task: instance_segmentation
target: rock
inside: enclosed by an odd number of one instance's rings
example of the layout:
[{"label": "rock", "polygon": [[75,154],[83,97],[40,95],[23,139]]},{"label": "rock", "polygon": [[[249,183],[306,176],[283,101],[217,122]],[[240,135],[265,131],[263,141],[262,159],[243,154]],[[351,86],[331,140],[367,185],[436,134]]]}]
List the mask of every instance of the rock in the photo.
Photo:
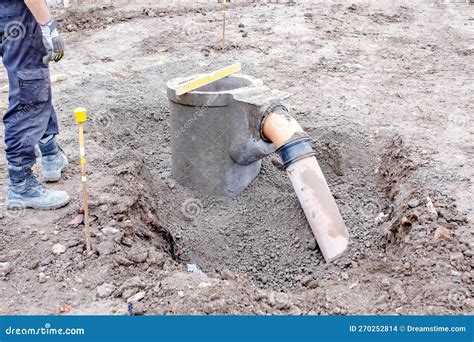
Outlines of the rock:
[{"label": "rock", "polygon": [[[175,181],[170,179],[171,180],[168,180],[167,184],[170,189],[174,189],[176,187],[176,183]],[[203,48],[203,52],[205,52],[205,50],[207,50],[208,53],[209,51],[208,49],[204,49]]]},{"label": "rock", "polygon": [[341,272],[341,278],[344,280],[348,280],[349,279],[349,275],[347,273],[343,272],[342,274]]},{"label": "rock", "polygon": [[434,217],[438,217],[438,213],[430,197],[427,197],[426,200],[426,205],[428,210]]},{"label": "rock", "polygon": [[132,311],[131,314],[134,315],[138,316],[143,315],[146,313],[146,309],[144,303],[139,302],[135,303],[136,304],[131,303],[132,307]]},{"label": "rock", "polygon": [[133,246],[133,242],[132,239],[131,239],[127,237],[122,237],[121,242],[122,244],[126,246],[131,247]]},{"label": "rock", "polygon": [[461,252],[454,252],[450,254],[450,261],[455,262],[453,263],[458,263],[463,261],[464,257],[463,253]]},{"label": "rock", "polygon": [[123,256],[119,255],[116,259],[117,264],[124,266],[128,266],[133,265],[133,262],[129,260]]},{"label": "rock", "polygon": [[464,272],[461,277],[462,282],[463,282],[468,285],[473,284],[474,274],[474,272]]},{"label": "rock", "polygon": [[107,283],[103,283],[103,284],[97,287],[96,292],[97,290],[97,294],[100,298],[104,298],[109,297],[115,290],[116,288],[117,287],[112,284]]},{"label": "rock", "polygon": [[48,257],[41,261],[39,263],[40,266],[44,266],[48,265],[54,261],[55,257],[53,255],[49,255]]},{"label": "rock", "polygon": [[451,234],[449,230],[444,227],[440,226],[435,230],[434,235],[435,239],[438,240],[448,241],[451,240]]},{"label": "rock", "polygon": [[464,302],[464,306],[465,306],[470,309],[474,309],[474,300],[473,298],[469,298]]},{"label": "rock", "polygon": [[115,293],[117,297],[122,295],[124,298],[128,298],[123,295],[125,291],[131,289],[135,290],[136,291],[131,294],[132,295],[138,291],[138,290],[135,289],[145,288],[145,284],[143,282],[140,277],[136,276],[126,280],[119,288]]},{"label": "rock", "polygon": [[140,301],[146,296],[146,292],[145,291],[141,291],[132,296],[127,299],[127,303],[136,303]]},{"label": "rock", "polygon": [[157,251],[153,249],[151,249],[148,253],[148,262],[152,265],[154,265],[161,268],[163,267],[168,257],[167,254],[160,252]]},{"label": "rock", "polygon": [[317,243],[315,239],[313,238],[311,238],[307,246],[308,249],[313,251],[316,250],[317,246]]},{"label": "rock", "polygon": [[40,283],[44,283],[47,282],[48,278],[42,271],[40,274],[39,272],[38,279]]},{"label": "rock", "polygon": [[148,257],[148,250],[140,246],[136,246],[131,249],[131,250],[127,252],[127,258],[131,261],[135,263],[142,263],[146,261]]},{"label": "rock", "polygon": [[238,26],[238,28],[243,28],[246,26],[242,23],[239,23]]},{"label": "rock", "polygon": [[303,277],[302,277],[300,281],[301,282],[303,286],[308,287],[310,283],[314,280],[313,277],[314,276],[308,275]]},{"label": "rock", "polygon": [[405,216],[403,216],[400,222],[402,226],[411,226],[412,224],[411,220]]},{"label": "rock", "polygon": [[101,230],[104,235],[108,236],[112,236],[117,234],[121,231],[119,229],[112,227],[105,227]]},{"label": "rock", "polygon": [[12,267],[10,262],[4,262],[0,263],[0,277],[4,277],[8,275],[12,270]]},{"label": "rock", "polygon": [[248,32],[244,32],[243,34],[242,32],[242,37],[244,38],[248,37]]},{"label": "rock", "polygon": [[78,240],[71,240],[66,243],[67,248],[70,248],[75,247],[81,244],[82,242]]},{"label": "rock", "polygon": [[405,296],[405,293],[401,285],[402,284],[395,284],[390,288],[390,292],[395,295],[401,298],[402,300]]},{"label": "rock", "polygon": [[420,204],[419,200],[415,198],[408,200],[408,203],[407,203],[410,208],[415,208],[419,206]]},{"label": "rock", "polygon": [[375,303],[375,304],[379,305],[385,303],[389,298],[388,294],[385,292],[381,294],[377,299]]},{"label": "rock", "polygon": [[108,240],[102,242],[97,245],[97,251],[99,255],[109,255],[114,253],[115,251],[115,246],[113,242]]},{"label": "rock", "polygon": [[163,12],[161,12],[157,15],[160,17],[164,17],[166,14]]},{"label": "rock", "polygon": [[130,288],[132,289],[127,289],[123,291],[122,296],[122,298],[127,300],[138,292],[140,291],[136,288]]},{"label": "rock", "polygon": [[63,254],[66,250],[66,246],[58,243],[52,246],[52,253],[56,255],[58,255]]},{"label": "rock", "polygon": [[49,240],[49,236],[47,235],[43,235],[40,237],[41,241],[48,241]]},{"label": "rock", "polygon": [[224,280],[230,280],[235,279],[235,275],[230,270],[226,269],[222,271],[221,272],[221,278]]},{"label": "rock", "polygon": [[356,4],[352,4],[348,7],[346,8],[351,11],[356,11],[358,8]]}]

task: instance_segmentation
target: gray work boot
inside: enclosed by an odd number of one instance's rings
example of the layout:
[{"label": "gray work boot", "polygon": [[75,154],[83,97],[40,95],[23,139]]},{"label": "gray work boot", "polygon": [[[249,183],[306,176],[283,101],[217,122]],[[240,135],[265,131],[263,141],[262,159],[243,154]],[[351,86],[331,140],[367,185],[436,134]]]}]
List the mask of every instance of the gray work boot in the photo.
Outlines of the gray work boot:
[{"label": "gray work boot", "polygon": [[62,172],[66,169],[69,164],[66,156],[62,149],[57,145],[55,137],[51,136],[45,143],[43,139],[38,143],[38,145],[42,155],[41,166],[42,164],[42,172],[43,178],[45,182],[54,182],[60,180]]},{"label": "gray work boot", "polygon": [[5,203],[7,209],[21,209],[28,208],[49,210],[47,209],[56,209],[65,206],[69,201],[69,195],[63,191],[48,190],[45,186],[39,183],[36,178],[31,169],[31,166],[17,166],[8,165],[9,181],[9,186],[6,198]]}]

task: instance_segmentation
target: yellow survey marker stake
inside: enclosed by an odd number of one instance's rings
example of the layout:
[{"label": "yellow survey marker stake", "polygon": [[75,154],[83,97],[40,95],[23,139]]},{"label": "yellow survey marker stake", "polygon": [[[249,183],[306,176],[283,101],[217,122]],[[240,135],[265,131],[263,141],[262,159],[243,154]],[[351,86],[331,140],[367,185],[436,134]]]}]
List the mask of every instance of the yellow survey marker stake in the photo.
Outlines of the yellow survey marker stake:
[{"label": "yellow survey marker stake", "polygon": [[240,71],[241,69],[241,63],[236,63],[208,74],[202,75],[192,80],[186,82],[180,85],[176,90],[176,95],[179,96],[187,93],[209,84],[230,75]]},{"label": "yellow survey marker stake", "polygon": [[81,172],[82,176],[81,178],[83,193],[83,200],[84,222],[84,232],[86,244],[86,248],[88,255],[91,251],[91,245],[90,240],[91,234],[89,221],[88,194],[88,188],[86,174],[86,169],[85,150],[83,124],[87,119],[86,108],[79,107],[74,110],[75,119],[78,124],[79,128],[80,159],[81,167]]}]

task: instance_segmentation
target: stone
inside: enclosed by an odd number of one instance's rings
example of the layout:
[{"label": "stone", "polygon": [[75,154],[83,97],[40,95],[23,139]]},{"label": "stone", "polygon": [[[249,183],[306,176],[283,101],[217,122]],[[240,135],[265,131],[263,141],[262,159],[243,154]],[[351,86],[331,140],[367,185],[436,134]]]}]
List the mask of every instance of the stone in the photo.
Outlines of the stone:
[{"label": "stone", "polygon": [[114,253],[115,251],[115,246],[113,242],[108,240],[102,242],[97,245],[97,251],[100,256],[105,255],[109,255]]},{"label": "stone", "polygon": [[224,280],[228,280],[235,279],[235,275],[230,270],[226,269],[222,271],[221,272],[221,278]]},{"label": "stone", "polygon": [[146,292],[144,291],[140,291],[127,299],[127,303],[136,303],[140,301],[146,296]]},{"label": "stone", "polygon": [[300,281],[304,287],[305,286],[308,287],[310,283],[314,280],[312,276],[311,275],[307,275],[307,276],[302,277]]},{"label": "stone", "polygon": [[408,203],[407,203],[410,208],[415,208],[419,206],[420,204],[419,200],[415,198],[408,200]]},{"label": "stone", "polygon": [[4,262],[0,263],[0,277],[4,277],[8,275],[12,270],[12,267],[10,262]]},{"label": "stone", "polygon": [[390,292],[395,295],[401,298],[404,298],[405,294],[405,293],[401,285],[402,284],[395,284],[390,288]]},{"label": "stone", "polygon": [[58,255],[63,254],[66,250],[66,246],[58,243],[52,246],[52,253],[56,255]]},{"label": "stone", "polygon": [[48,278],[42,271],[40,274],[39,272],[38,279],[40,283],[44,283],[47,282]]},{"label": "stone", "polygon": [[103,227],[101,231],[104,235],[108,236],[112,236],[117,234],[121,231],[119,229],[112,227]]},{"label": "stone", "polygon": [[166,261],[168,257],[166,253],[160,252],[153,249],[151,249],[148,253],[148,262],[152,265],[162,268],[164,266]]},{"label": "stone", "polygon": [[127,252],[127,258],[131,261],[135,263],[142,263],[146,261],[148,256],[148,250],[144,248],[139,246],[134,246],[131,250]]},{"label": "stone", "polygon": [[138,292],[140,291],[136,288],[132,288],[124,290],[122,294],[122,298],[127,300]]},{"label": "stone", "polygon": [[466,283],[465,284],[469,285],[473,284],[474,274],[474,272],[464,272],[461,277],[462,282]]},{"label": "stone", "polygon": [[402,226],[408,226],[412,225],[412,223],[410,219],[405,216],[403,216],[400,222]]},{"label": "stone", "polygon": [[438,213],[430,197],[427,197],[426,200],[426,205],[428,210],[434,217],[438,217]]},{"label": "stone", "polygon": [[311,238],[308,243],[307,248],[312,251],[316,250],[317,246],[317,243],[315,239],[313,238]]},{"label": "stone", "polygon": [[133,305],[132,308],[132,315],[140,316],[145,314],[146,312],[147,311],[145,306],[144,303],[139,302],[135,303],[136,304],[130,303]]},{"label": "stone", "polygon": [[389,298],[388,294],[385,292],[381,294],[377,299],[375,303],[375,304],[379,305],[385,303]]},{"label": "stone", "polygon": [[444,227],[440,226],[435,230],[434,235],[435,239],[438,240],[448,241],[451,240],[451,234],[449,230]]},{"label": "stone", "polygon": [[463,253],[461,252],[454,252],[450,254],[450,261],[454,262],[455,263],[459,263],[463,261],[464,257]]},{"label": "stone", "polygon": [[97,294],[100,298],[104,298],[109,297],[115,290],[116,288],[117,287],[112,284],[106,283],[101,284],[103,285],[98,286],[96,290]]}]

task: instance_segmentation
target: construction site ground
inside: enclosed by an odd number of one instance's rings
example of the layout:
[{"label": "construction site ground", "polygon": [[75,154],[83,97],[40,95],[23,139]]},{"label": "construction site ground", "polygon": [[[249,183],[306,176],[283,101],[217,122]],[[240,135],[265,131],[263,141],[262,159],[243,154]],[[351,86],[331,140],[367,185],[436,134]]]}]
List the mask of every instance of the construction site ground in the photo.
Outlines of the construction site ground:
[{"label": "construction site ground", "polygon": [[[61,125],[60,143],[71,162],[61,181],[49,187],[69,191],[72,203],[57,211],[0,210],[0,314],[287,314],[291,315],[348,314],[474,314],[473,287],[473,214],[474,6],[408,3],[388,5],[382,3],[229,4],[226,47],[221,50],[222,4],[190,5],[154,5],[138,0],[128,6],[92,5],[55,10],[60,29],[67,43],[66,59],[50,66],[51,74],[68,73],[68,80],[53,84],[53,97]],[[171,178],[170,117],[165,82],[176,77],[211,71],[241,61],[244,73],[261,79],[270,87],[291,93],[291,112],[313,139],[319,162],[351,234],[350,249],[334,263],[325,263],[277,154],[264,158],[261,174],[241,195],[233,198],[210,197],[183,187]],[[83,226],[70,224],[81,206],[81,184],[77,127],[72,112],[77,105],[88,108],[89,120],[85,127],[93,255],[85,253]],[[2,202],[7,188],[6,163],[0,163]],[[6,83],[5,71],[1,73],[2,85]],[[8,99],[3,93],[2,108]]]}]

